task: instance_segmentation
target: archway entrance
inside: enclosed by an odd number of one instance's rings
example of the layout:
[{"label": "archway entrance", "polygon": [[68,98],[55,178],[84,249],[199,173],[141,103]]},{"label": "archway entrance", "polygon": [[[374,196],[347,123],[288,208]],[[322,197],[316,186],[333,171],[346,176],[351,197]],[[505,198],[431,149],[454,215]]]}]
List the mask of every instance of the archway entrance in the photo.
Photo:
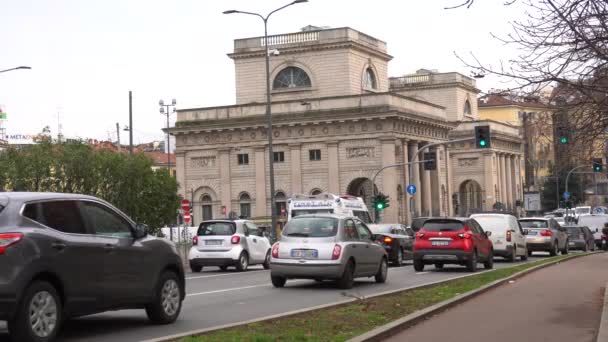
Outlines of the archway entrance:
[{"label": "archway entrance", "polygon": [[473,180],[467,180],[460,185],[459,192],[459,205],[458,212],[460,216],[467,216],[473,213],[482,211],[482,200],[485,193],[477,182]]},{"label": "archway entrance", "polygon": [[365,203],[370,211],[372,207],[372,198],[374,193],[374,187],[377,192],[377,186],[372,187],[372,181],[368,178],[360,177],[362,178],[357,178],[350,182],[347,188],[347,194],[353,196],[361,197]]}]

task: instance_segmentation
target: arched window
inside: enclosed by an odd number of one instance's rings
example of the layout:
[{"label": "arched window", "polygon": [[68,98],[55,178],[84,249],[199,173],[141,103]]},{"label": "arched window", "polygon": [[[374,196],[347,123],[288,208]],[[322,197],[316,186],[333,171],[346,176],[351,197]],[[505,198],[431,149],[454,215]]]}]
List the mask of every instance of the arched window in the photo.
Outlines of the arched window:
[{"label": "arched window", "polygon": [[206,195],[203,195],[201,200],[202,204],[202,217],[203,221],[209,220],[213,219],[212,208],[212,198],[208,194],[204,194]]},{"label": "arched window", "polygon": [[248,193],[242,193],[239,198],[240,212],[240,216],[244,218],[249,218],[251,215],[251,199]]},{"label": "arched window", "polygon": [[273,82],[273,89],[297,88],[300,87],[311,87],[311,81],[309,77],[305,71],[297,67],[287,67],[279,72],[275,78]]},{"label": "arched window", "polygon": [[468,99],[465,101],[464,108],[464,115],[472,115],[472,112],[470,103]]},{"label": "arched window", "polygon": [[372,68],[370,67],[369,67],[365,69],[363,84],[364,85],[364,89],[377,89],[377,83],[375,74]]},{"label": "arched window", "polygon": [[276,193],[275,198],[276,211],[277,215],[283,216],[286,215],[286,194],[280,191]]},{"label": "arched window", "polygon": [[318,195],[322,193],[322,190],[317,188],[314,189],[310,191],[311,195]]}]

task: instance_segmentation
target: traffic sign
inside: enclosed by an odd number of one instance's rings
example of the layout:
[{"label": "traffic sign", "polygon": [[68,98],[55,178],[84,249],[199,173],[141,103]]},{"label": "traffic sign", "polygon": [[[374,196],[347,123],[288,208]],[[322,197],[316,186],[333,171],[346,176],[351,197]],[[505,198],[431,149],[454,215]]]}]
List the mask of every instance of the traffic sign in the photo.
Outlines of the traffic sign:
[{"label": "traffic sign", "polygon": [[181,207],[185,212],[190,210],[190,204],[189,200],[185,199],[181,200]]},{"label": "traffic sign", "polygon": [[183,218],[183,219],[185,223],[189,223],[191,219],[190,213],[189,212],[185,212]]},{"label": "traffic sign", "polygon": [[408,194],[413,195],[416,193],[417,189],[415,185],[411,184],[407,186],[406,190]]},{"label": "traffic sign", "polygon": [[563,194],[563,198],[566,200],[570,199],[571,195],[571,193],[569,192],[564,192]]}]

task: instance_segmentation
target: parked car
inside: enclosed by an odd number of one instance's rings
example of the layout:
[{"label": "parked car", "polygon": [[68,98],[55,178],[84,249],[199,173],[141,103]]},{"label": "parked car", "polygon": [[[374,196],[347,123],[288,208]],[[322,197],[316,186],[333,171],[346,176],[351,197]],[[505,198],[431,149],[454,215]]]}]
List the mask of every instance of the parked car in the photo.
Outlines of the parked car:
[{"label": "parked car", "polygon": [[476,220],[471,218],[432,218],[426,220],[422,227],[416,234],[413,257],[414,269],[418,272],[423,271],[426,264],[434,264],[436,268],[441,269],[446,264],[456,264],[465,265],[470,272],[476,272],[478,262],[483,262],[486,269],[493,269],[493,245],[489,238],[491,231],[485,232]]},{"label": "parked car", "polygon": [[522,218],[519,221],[523,229],[526,230],[528,255],[532,255],[533,251],[544,251],[549,252],[551,256],[555,256],[561,251],[562,254],[567,254],[569,250],[568,240],[568,236],[565,228],[561,227],[553,218]]},{"label": "parked car", "polygon": [[608,223],[608,215],[604,214],[591,214],[589,215],[583,215],[579,216],[578,223],[581,226],[587,226],[593,232],[594,236],[595,243],[597,248],[601,248],[602,244],[602,230],[605,223]]},{"label": "parked car", "polygon": [[377,242],[384,246],[389,258],[389,262],[391,262],[397,266],[402,266],[404,260],[408,260],[412,259],[413,245],[415,238],[415,234],[412,229],[400,224],[371,224],[368,227],[375,236]]},{"label": "parked car", "polygon": [[518,257],[525,261],[528,257],[526,238],[525,234],[515,216],[510,214],[497,213],[471,214],[471,218],[475,219],[481,226],[484,231],[491,232],[490,239],[493,245],[494,256],[500,256],[512,262]]},{"label": "parked car", "polygon": [[134,308],[145,308],[150,321],[163,324],[172,323],[178,318],[185,295],[185,282],[182,264],[174,243],[148,235],[146,226],[134,222],[122,212],[106,202],[91,196],[67,194],[17,192],[0,194],[0,320],[8,321],[8,328],[12,340],[21,342],[54,340],[65,319],[112,310]]},{"label": "parked car", "polygon": [[574,250],[581,250],[587,252],[594,243],[594,241],[589,241],[583,227],[577,226],[567,226],[563,228],[566,228],[569,239],[569,249]]},{"label": "parked car", "polygon": [[200,224],[189,253],[189,262],[192,272],[199,272],[206,266],[218,266],[223,271],[232,265],[239,271],[246,271],[249,265],[262,264],[265,269],[269,268],[271,246],[269,240],[263,233],[252,221],[239,219],[240,220],[212,220],[204,221]]},{"label": "parked car", "polygon": [[581,226],[582,229],[584,234],[585,234],[585,238],[588,243],[588,249],[592,251],[595,251],[596,247],[595,238],[594,239],[594,234],[590,228],[586,226]]},{"label": "parked car", "polygon": [[375,277],[376,282],[382,283],[386,282],[388,271],[388,257],[384,247],[374,241],[374,236],[366,225],[357,217],[332,214],[300,215],[289,220],[284,229],[280,240],[273,245],[270,267],[272,284],[276,287],[283,287],[288,279],[295,279],[336,280],[340,288],[348,289],[353,287],[354,279],[358,277]]}]

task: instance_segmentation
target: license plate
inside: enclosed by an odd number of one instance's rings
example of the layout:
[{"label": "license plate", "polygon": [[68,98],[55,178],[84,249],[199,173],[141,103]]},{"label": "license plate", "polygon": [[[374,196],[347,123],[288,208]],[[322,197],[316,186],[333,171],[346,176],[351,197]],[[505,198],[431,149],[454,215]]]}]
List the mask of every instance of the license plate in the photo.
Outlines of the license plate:
[{"label": "license plate", "polygon": [[569,245],[575,245],[575,243],[573,242],[569,242]]},{"label": "license plate", "polygon": [[318,256],[318,251],[316,250],[291,250],[291,256],[294,258],[317,258]]},{"label": "license plate", "polygon": [[528,231],[528,235],[537,235],[538,233],[539,232],[533,231]]},{"label": "license plate", "polygon": [[213,245],[217,246],[218,245],[222,245],[222,240],[206,240],[205,243],[207,245]]},{"label": "license plate", "polygon": [[449,241],[433,241],[431,242],[432,246],[447,246],[449,245]]}]

